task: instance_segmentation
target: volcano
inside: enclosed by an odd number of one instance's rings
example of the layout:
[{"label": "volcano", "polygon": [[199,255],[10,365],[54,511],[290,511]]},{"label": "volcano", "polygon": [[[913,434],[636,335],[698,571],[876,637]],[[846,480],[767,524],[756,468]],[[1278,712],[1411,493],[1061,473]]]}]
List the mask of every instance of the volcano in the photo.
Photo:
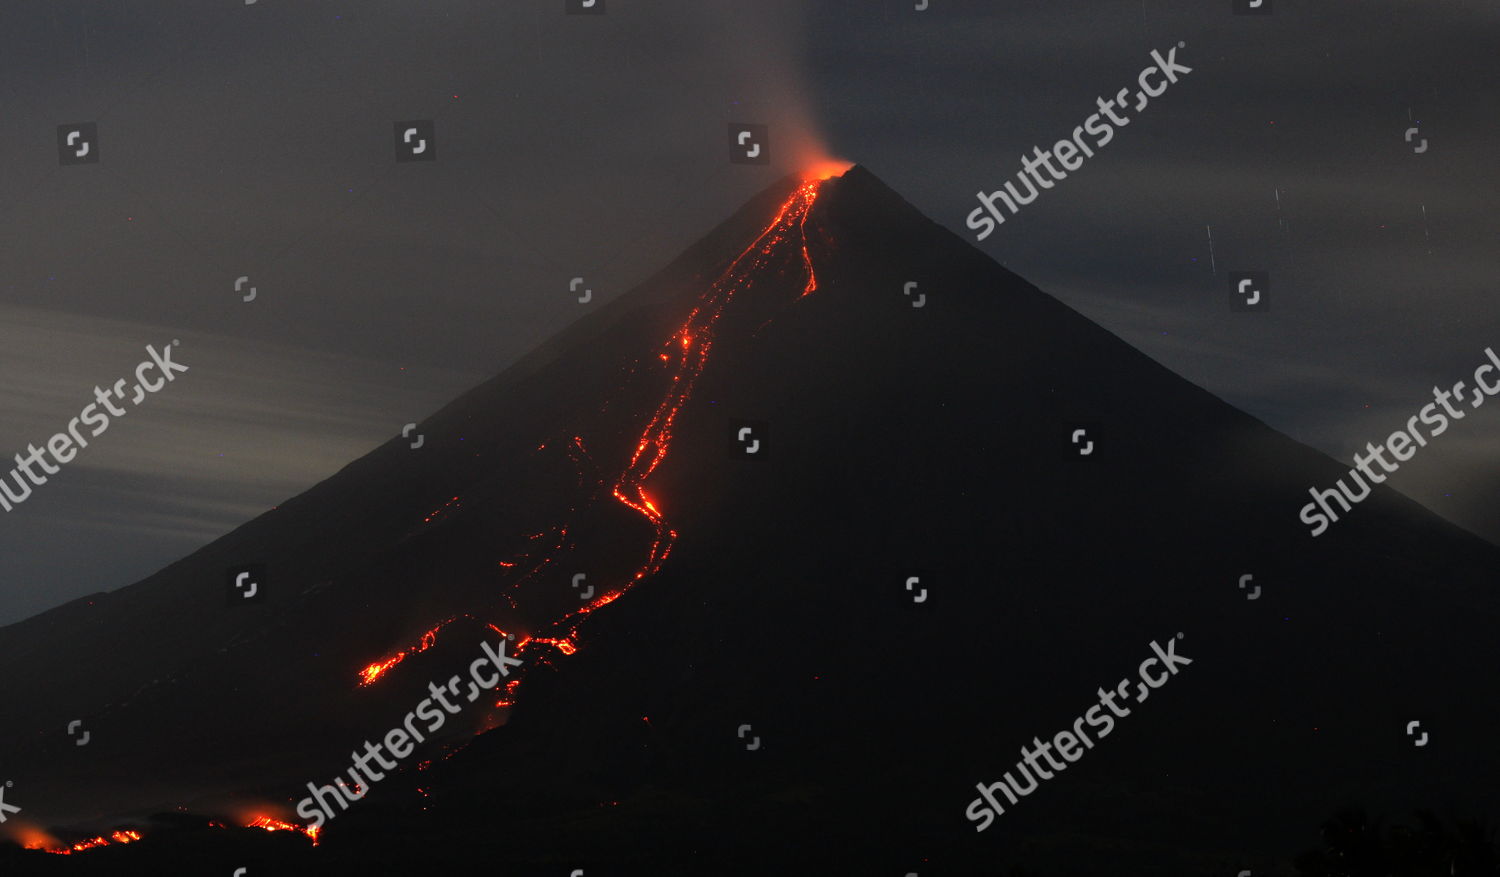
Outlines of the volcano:
[{"label": "volcano", "polygon": [[[1172,373],[922,215],[864,167],[824,180],[790,176],[767,189],[658,273],[419,424],[422,446],[397,438],[304,493],[141,582],[70,603],[0,631],[1,747],[20,849],[0,850],[7,867],[107,873],[174,862],[234,864],[241,834],[173,830],[159,813],[235,826],[306,828],[293,805],[346,768],[352,751],[386,733],[438,682],[502,639],[523,665],[309,839],[273,831],[253,852],[285,873],[340,870],[555,873],[1004,873],[1262,873],[1318,842],[1318,824],[1349,803],[1398,816],[1418,808],[1494,817],[1494,712],[1497,549],[1383,486],[1318,540],[1297,520],[1310,486],[1332,483],[1349,467],[1295,442]],[[1167,641],[1192,662],[1087,753],[981,829],[965,814],[977,790],[1015,768],[1020,748],[1054,735]],[[46,854],[99,839],[66,859]]]}]

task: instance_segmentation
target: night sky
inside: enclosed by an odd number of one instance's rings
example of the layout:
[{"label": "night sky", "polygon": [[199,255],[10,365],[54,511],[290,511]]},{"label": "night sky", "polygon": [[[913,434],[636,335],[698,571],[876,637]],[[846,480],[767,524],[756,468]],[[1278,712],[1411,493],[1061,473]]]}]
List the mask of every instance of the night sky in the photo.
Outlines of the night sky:
[{"label": "night sky", "polygon": [[[1500,8],[1489,2],[1273,2],[1270,16],[1233,15],[1231,0],[1051,0],[1021,3],[891,0],[844,1],[607,0],[604,15],[566,15],[564,0],[465,2],[104,2],[61,1],[0,6],[0,455],[42,444],[107,387],[175,338],[174,359],[191,369],[116,422],[0,523],[0,624],[142,578],[332,474],[662,266],[756,192],[825,149],[869,168],[929,216],[962,235],[977,192],[999,189],[1034,146],[1050,147],[1096,111],[1095,99],[1131,86],[1155,48],[1192,69],[1082,165],[979,244],[991,256],[1205,389],[1341,461],[1405,425],[1443,387],[1468,378],[1500,339],[1495,274]],[[1493,405],[1471,413],[1390,477],[1391,485],[1460,525],[1500,542],[1500,416]],[[769,124],[770,165],[729,163],[729,122]],[[1269,313],[1232,313],[1229,271],[1269,271]],[[394,122],[432,120],[436,161],[396,162]],[[59,165],[58,125],[96,122],[98,163]],[[595,294],[585,305],[568,288],[576,276]]]}]

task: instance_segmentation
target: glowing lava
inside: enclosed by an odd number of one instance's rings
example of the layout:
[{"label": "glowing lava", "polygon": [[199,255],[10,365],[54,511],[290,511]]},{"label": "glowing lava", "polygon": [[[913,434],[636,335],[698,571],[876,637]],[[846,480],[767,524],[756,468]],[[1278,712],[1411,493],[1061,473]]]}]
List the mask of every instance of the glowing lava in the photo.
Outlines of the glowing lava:
[{"label": "glowing lava", "polygon": [[[531,645],[550,646],[565,657],[578,651],[576,631],[584,616],[620,598],[628,589],[657,572],[670,553],[678,532],[669,526],[656,501],[646,492],[646,482],[669,454],[675,426],[709,360],[715,339],[715,326],[736,292],[745,289],[775,262],[799,256],[807,276],[802,297],[818,289],[805,227],[823,180],[847,171],[850,163],[828,161],[816,165],[782,205],[772,220],[705,292],[680,327],[667,338],[657,356],[665,365],[670,381],[637,440],[628,462],[614,478],[605,480],[611,497],[644,518],[655,533],[643,562],[626,582],[551,622],[552,636],[515,636],[512,654],[518,656]],[[65,855],[114,844],[127,844],[142,839],[135,830],[119,830],[65,846],[38,829],[23,839],[25,847]],[[478,619],[466,614],[450,617],[424,632],[416,644],[360,669],[359,685],[369,687],[406,658],[435,647],[439,631],[460,618]],[[525,569],[512,586],[531,578],[552,563],[552,554],[567,545],[568,524],[527,535],[527,539],[549,549],[542,559],[523,567],[520,560],[498,561],[503,569]],[[320,831],[259,814],[244,825],[249,828],[303,833],[317,846]],[[592,463],[581,437],[574,436],[568,448],[575,464]],[[508,680],[496,707],[513,707],[521,678]],[[462,506],[456,495],[423,518],[427,524]],[[503,638],[508,635],[493,623],[485,626]]]},{"label": "glowing lava", "polygon": [[680,356],[667,358],[671,380],[665,394],[642,433],[630,461],[615,483],[611,494],[623,504],[645,516],[657,532],[645,562],[620,591],[595,601],[564,618],[590,612],[613,600],[632,585],[656,572],[668,555],[678,534],[666,524],[663,515],[645,491],[645,482],[667,456],[677,418],[686,405],[708,361],[714,342],[714,327],[737,290],[748,283],[750,277],[771,261],[772,256],[796,234],[808,274],[804,295],[817,288],[806,238],[805,222],[821,186],[818,180],[808,180],[797,187],[769,224],[712,285],[666,345],[668,352],[675,346],[681,346]]},{"label": "glowing lava", "polygon": [[424,633],[418,644],[409,649],[401,651],[383,660],[371,664],[360,671],[361,680],[360,685],[367,686],[375,682],[389,670],[410,655],[425,651],[435,645],[437,633],[445,626],[456,619],[450,618]]},{"label": "glowing lava", "polygon": [[67,855],[113,844],[126,844],[141,840],[142,835],[134,830],[117,830],[106,836],[98,836],[66,846],[57,846],[48,834],[38,832],[35,837],[23,840],[23,846],[28,849],[40,849],[53,854]]},{"label": "glowing lava", "polygon": [[[23,846],[27,849],[39,849],[52,854],[67,855],[113,844],[128,844],[142,839],[142,834],[134,830],[115,830],[108,837],[101,835],[61,847],[50,835],[38,830],[23,839]],[[246,823],[246,828],[259,828],[269,831],[292,831],[304,834],[313,841],[313,847],[318,845],[319,827],[306,827],[262,815]],[[221,822],[209,822],[212,827],[225,827]]]},{"label": "glowing lava", "polygon": [[[531,645],[549,645],[565,656],[577,652],[577,628],[584,616],[618,599],[634,585],[656,573],[667,558],[679,533],[668,524],[658,502],[646,491],[646,482],[668,456],[678,418],[688,403],[713,351],[716,325],[737,292],[748,288],[755,279],[772,275],[773,264],[800,261],[806,273],[802,297],[818,289],[806,226],[823,181],[852,167],[849,162],[825,161],[816,164],[787,198],[771,220],[702,295],[682,324],[667,337],[653,357],[665,365],[665,390],[645,424],[624,467],[612,478],[598,478],[612,498],[645,519],[655,533],[642,563],[626,581],[550,622],[551,636],[517,636],[511,653],[519,657]],[[361,686],[369,686],[410,655],[425,651],[435,643],[437,634],[460,615],[434,626],[413,646],[370,664],[359,672]],[[550,551],[511,584],[512,589],[552,564],[552,553],[566,546],[568,525],[529,535],[534,542],[551,532]],[[579,469],[580,486],[585,482],[583,465],[594,465],[581,436],[573,436],[567,450]],[[509,681],[497,707],[514,706],[519,679]],[[498,562],[502,568],[516,569],[519,559]]]},{"label": "glowing lava", "polygon": [[250,822],[246,827],[255,828],[261,828],[267,831],[293,831],[303,833],[312,840],[314,846],[318,846],[318,836],[320,832],[321,826],[313,827],[305,827],[277,820],[268,816],[260,816]]}]

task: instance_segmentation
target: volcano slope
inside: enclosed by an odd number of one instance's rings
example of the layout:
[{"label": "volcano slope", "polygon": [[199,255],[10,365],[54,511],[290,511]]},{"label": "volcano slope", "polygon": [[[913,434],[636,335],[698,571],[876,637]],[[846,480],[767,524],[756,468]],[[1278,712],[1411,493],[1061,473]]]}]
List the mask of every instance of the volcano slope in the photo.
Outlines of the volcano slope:
[{"label": "volcano slope", "polygon": [[[6,703],[25,705],[0,735],[30,819],[91,829],[174,804],[213,813],[252,803],[281,809],[343,770],[351,749],[395,726],[427,690],[504,633],[527,663],[510,684],[328,825],[318,849],[297,848],[284,867],[439,866],[454,874],[497,865],[716,873],[1027,868],[1029,873],[1189,873],[1269,867],[1316,843],[1318,823],[1349,802],[1400,815],[1419,807],[1494,817],[1495,596],[1499,551],[1383,486],[1318,539],[1296,517],[1311,486],[1329,486],[1349,468],[1289,439],[1165,369],[921,215],[863,167],[827,181],[780,181],[653,277],[420,424],[422,450],[396,439],[296,498],[137,585],[73,603],[0,632]],[[1119,721],[1111,735],[978,833],[964,811],[1038,737],[1050,740],[1177,634],[1176,651],[1193,662]],[[228,605],[225,575],[247,562],[266,566],[265,602]],[[61,730],[82,714],[99,742],[76,749]],[[1416,719],[1434,740],[1420,749],[1404,731]],[[1254,602],[1236,584],[1248,573],[1263,592]]]}]

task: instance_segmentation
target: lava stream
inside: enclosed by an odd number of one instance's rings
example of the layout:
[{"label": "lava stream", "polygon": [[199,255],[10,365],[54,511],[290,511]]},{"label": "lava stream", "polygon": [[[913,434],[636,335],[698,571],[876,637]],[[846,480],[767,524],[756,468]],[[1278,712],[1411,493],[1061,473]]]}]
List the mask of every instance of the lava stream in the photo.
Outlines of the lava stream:
[{"label": "lava stream", "polygon": [[[66,846],[55,846],[49,836],[43,834],[25,844],[26,849],[39,849],[49,853],[67,855],[114,844],[128,844],[142,839],[142,834],[134,830],[116,830],[107,836],[101,835]],[[268,816],[259,816],[246,823],[246,828],[259,828],[269,831],[292,831],[304,834],[312,840],[313,846],[317,846],[320,827],[304,826],[278,820]],[[224,827],[222,823],[210,822],[211,826]]]},{"label": "lava stream", "polygon": [[[801,294],[805,296],[818,289],[805,225],[821,188],[821,179],[807,179],[794,190],[770,222],[710,286],[682,324],[664,343],[659,358],[667,364],[669,378],[665,393],[653,411],[624,469],[614,479],[609,493],[617,501],[642,516],[653,527],[654,537],[643,563],[626,582],[549,623],[555,635],[548,637],[520,637],[511,652],[518,657],[531,643],[550,645],[566,656],[576,652],[576,630],[583,617],[617,599],[637,583],[657,572],[666,560],[678,535],[646,490],[646,482],[669,453],[675,425],[708,362],[715,338],[714,327],[736,292],[746,287],[757,273],[780,257],[785,246],[797,247],[808,278]],[[433,647],[438,632],[461,616],[455,616],[432,627],[417,644],[373,663],[360,670],[360,685],[369,686],[407,657]],[[511,584],[511,588],[532,577],[553,562],[549,555]],[[512,679],[497,706],[512,706],[519,679]],[[569,453],[588,456],[581,437],[573,437]],[[561,537],[552,547],[561,550],[568,526],[553,529]],[[500,566],[513,569],[517,561],[501,561]]]}]

